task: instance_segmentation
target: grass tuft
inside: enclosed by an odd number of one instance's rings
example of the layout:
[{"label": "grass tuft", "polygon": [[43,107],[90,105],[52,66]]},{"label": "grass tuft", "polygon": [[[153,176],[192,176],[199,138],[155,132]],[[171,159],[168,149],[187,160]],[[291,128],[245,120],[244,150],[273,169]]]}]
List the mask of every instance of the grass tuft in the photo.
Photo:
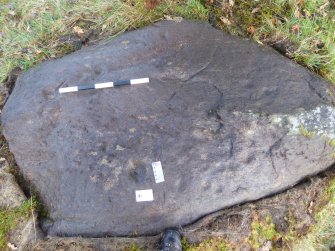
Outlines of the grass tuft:
[{"label": "grass tuft", "polygon": [[225,22],[221,22],[217,19],[219,27],[231,33],[243,36],[248,36],[262,44],[268,44],[274,47],[284,54],[292,58],[299,63],[318,73],[335,84],[335,9],[332,5],[332,1],[326,0],[308,0],[303,1],[299,0],[271,0],[257,1],[235,0],[234,5],[230,6],[226,4],[224,9],[214,8],[217,17],[223,16],[229,20],[231,24]]},{"label": "grass tuft", "polygon": [[[292,214],[292,210],[290,208],[287,215],[288,228],[284,232],[280,232],[276,230],[276,226],[272,220],[272,216],[270,215],[263,219],[259,218],[257,214],[251,224],[251,233],[249,237],[249,243],[254,250],[257,250],[269,248],[272,250],[289,250],[292,242],[297,238],[297,234],[295,228],[296,223],[294,218]],[[267,245],[271,245],[267,247]]]},{"label": "grass tuft", "polygon": [[334,222],[335,216],[335,180],[332,180],[329,185],[325,193],[325,197],[329,198],[328,204],[319,211],[315,216],[316,224],[311,226],[311,229],[307,236],[296,241],[294,247],[293,245],[293,250],[300,251],[325,250],[331,250],[335,245],[335,220]]},{"label": "grass tuft", "polygon": [[185,238],[182,238],[182,243],[183,251],[226,251],[233,250],[232,246],[227,242],[221,238],[215,238],[203,241],[198,244],[194,245],[189,244]]},{"label": "grass tuft", "polygon": [[36,199],[32,197],[32,200],[28,200],[22,203],[21,206],[13,209],[0,209],[0,248],[1,250],[6,249],[7,245],[7,241],[8,235],[12,229],[13,231],[19,223],[31,217],[31,213],[38,207],[38,203]]},{"label": "grass tuft", "polygon": [[137,244],[134,243],[132,244],[128,247],[127,247],[122,251],[140,251],[144,250],[140,248]]},{"label": "grass tuft", "polygon": [[252,247],[256,250],[257,250],[262,247],[262,245],[268,241],[271,241],[269,242],[275,241],[279,239],[280,235],[275,229],[275,225],[272,221],[272,219],[269,215],[264,221],[261,221],[257,219],[252,222],[251,227],[252,231],[251,229],[250,243]]}]

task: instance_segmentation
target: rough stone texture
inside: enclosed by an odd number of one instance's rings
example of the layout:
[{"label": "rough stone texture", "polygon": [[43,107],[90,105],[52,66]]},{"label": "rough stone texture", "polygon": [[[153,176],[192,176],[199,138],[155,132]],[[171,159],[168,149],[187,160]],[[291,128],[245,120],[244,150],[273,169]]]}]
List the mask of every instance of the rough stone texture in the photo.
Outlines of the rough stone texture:
[{"label": "rough stone texture", "polygon": [[15,177],[10,173],[5,170],[9,167],[5,159],[0,159],[0,208],[3,209],[12,209],[21,205],[24,200],[25,202],[26,198],[26,197],[16,182]]},{"label": "rough stone texture", "polygon": [[[233,205],[260,198],[286,189],[307,176],[312,175],[325,169],[333,163],[333,149],[326,142],[332,136],[335,113],[331,87],[320,78],[268,48],[263,48],[251,42],[232,37],[203,23],[185,22],[177,23],[165,21],[137,31],[129,32],[114,39],[82,50],[57,60],[44,63],[20,76],[3,112],[2,118],[5,135],[26,180],[35,186],[49,210],[50,219],[43,222],[43,227],[49,235],[115,236],[158,233],[167,227],[188,224],[209,213]],[[59,87],[142,77],[150,77],[150,84],[59,95]],[[162,162],[166,182],[155,184],[151,163],[158,160]],[[135,190],[153,189],[155,201],[136,203]],[[310,139],[299,132],[299,127],[316,132]]]},{"label": "rough stone texture", "polygon": [[[37,221],[37,215],[35,214],[30,217],[26,219],[25,218],[15,219],[17,220],[15,228],[9,231],[7,238],[8,244],[8,250],[16,250],[21,251],[30,250],[36,243],[38,241],[43,239],[43,233],[39,227]],[[12,174],[7,171],[8,167],[8,163],[4,159],[0,159],[0,209],[13,209],[19,207],[27,198],[16,182],[15,178]],[[9,246],[14,247],[9,249]]]}]

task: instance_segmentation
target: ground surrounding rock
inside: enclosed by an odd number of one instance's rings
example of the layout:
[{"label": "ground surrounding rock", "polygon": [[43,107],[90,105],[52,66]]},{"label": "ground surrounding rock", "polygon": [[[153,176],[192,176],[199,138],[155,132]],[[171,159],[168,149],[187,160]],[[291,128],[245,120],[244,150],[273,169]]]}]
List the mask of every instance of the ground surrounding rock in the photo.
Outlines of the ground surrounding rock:
[{"label": "ground surrounding rock", "polygon": [[[20,251],[26,250],[30,250],[35,243],[43,238],[43,234],[38,225],[37,220],[37,215],[35,214],[27,218],[22,217],[15,219],[17,225],[9,232],[7,237],[8,243],[8,250],[16,250]],[[1,159],[0,162],[0,209],[10,210],[19,207],[27,199],[19,186],[16,182],[15,178],[12,174],[8,172],[8,165],[5,160]]]},{"label": "ground surrounding rock", "polygon": [[21,205],[24,200],[25,202],[26,198],[26,197],[16,182],[15,178],[12,174],[5,170],[8,168],[7,162],[3,159],[0,159],[0,166],[1,164],[0,171],[0,208],[5,209],[12,209]]},{"label": "ground surrounding rock", "polygon": [[[102,251],[131,251],[135,250],[156,251],[161,250],[161,246],[160,242],[161,236],[151,236],[149,237],[145,237],[129,238],[121,237],[99,238],[91,238],[69,237],[52,237],[44,241],[40,241],[33,249],[35,251],[42,251],[47,250],[54,251],[58,250],[75,251],[93,251],[97,250]],[[136,246],[139,249],[135,249]]]},{"label": "ground surrounding rock", "polygon": [[[268,48],[262,48],[252,42],[229,36],[205,23],[183,22],[162,22],[141,30],[126,33],[113,40],[85,49],[54,61],[47,62],[19,77],[15,87],[4,109],[2,119],[5,136],[26,180],[36,188],[49,210],[50,219],[43,222],[43,227],[49,235],[115,236],[158,233],[167,227],[188,224],[207,214],[229,206],[263,197],[283,190],[295,184],[302,179],[328,168],[333,162],[333,149],[326,141],[334,136],[335,115],[333,91],[323,80]],[[135,78],[150,77],[150,84],[58,95],[59,87]],[[155,184],[151,163],[159,160],[162,164],[166,182]],[[137,203],[135,199],[135,190],[153,189],[154,201]]]},{"label": "ground surrounding rock", "polygon": [[15,250],[22,251],[33,250],[38,241],[42,241],[44,237],[43,233],[39,227],[38,224],[37,217],[35,214],[33,218],[33,216],[27,219],[22,218],[15,228],[11,231],[10,232],[8,236],[8,245],[13,247],[8,249],[10,250]]}]

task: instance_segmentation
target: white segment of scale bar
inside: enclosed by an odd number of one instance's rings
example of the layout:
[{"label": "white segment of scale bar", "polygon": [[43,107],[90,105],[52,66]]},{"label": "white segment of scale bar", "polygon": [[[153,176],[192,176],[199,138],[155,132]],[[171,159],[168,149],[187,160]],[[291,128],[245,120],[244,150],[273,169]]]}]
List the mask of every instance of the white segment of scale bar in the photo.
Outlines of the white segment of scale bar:
[{"label": "white segment of scale bar", "polygon": [[149,78],[143,78],[139,79],[132,79],[130,80],[130,84],[133,85],[138,84],[149,83]]},{"label": "white segment of scale bar", "polygon": [[59,89],[59,93],[63,93],[76,92],[78,91],[78,86],[74,86],[72,87],[67,87],[61,88]]},{"label": "white segment of scale bar", "polygon": [[107,88],[112,87],[114,86],[113,82],[108,82],[104,83],[98,83],[94,85],[95,89]]}]

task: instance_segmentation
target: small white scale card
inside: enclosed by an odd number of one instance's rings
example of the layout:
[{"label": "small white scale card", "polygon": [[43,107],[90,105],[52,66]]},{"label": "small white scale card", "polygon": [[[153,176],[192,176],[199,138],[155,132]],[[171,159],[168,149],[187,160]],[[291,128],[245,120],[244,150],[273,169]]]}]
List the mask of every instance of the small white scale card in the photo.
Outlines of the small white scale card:
[{"label": "small white scale card", "polygon": [[149,190],[136,190],[136,200],[137,202],[152,201],[154,200],[153,195],[153,190],[151,189],[147,189]]},{"label": "small white scale card", "polygon": [[156,161],[158,162],[153,162],[152,165],[155,181],[156,183],[160,183],[165,181],[163,171],[162,166],[160,161]]}]

